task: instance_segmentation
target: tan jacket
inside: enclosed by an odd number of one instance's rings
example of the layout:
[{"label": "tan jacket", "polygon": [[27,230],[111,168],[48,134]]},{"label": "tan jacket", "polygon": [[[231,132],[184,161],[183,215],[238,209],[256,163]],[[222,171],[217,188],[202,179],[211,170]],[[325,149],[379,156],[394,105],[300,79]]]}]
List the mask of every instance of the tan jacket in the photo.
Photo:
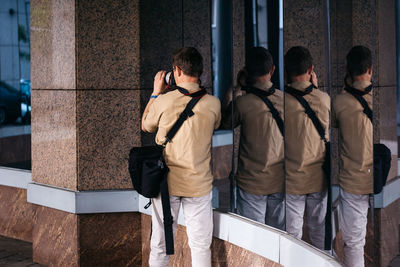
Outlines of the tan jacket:
[{"label": "tan jacket", "polygon": [[[339,153],[340,157],[339,168],[339,184],[346,192],[354,194],[369,194],[373,192],[373,127],[371,122],[365,114],[361,105],[356,98],[344,90],[335,97],[333,102],[332,113],[332,127],[339,128],[340,139],[339,142]],[[371,82],[361,81],[353,83],[354,89],[363,90],[370,85]],[[372,110],[372,92],[363,96]]]},{"label": "tan jacket", "polygon": [[[265,195],[283,192],[284,186],[284,144],[283,137],[269,109],[263,101],[257,96],[253,94],[246,94],[235,99],[234,120],[235,127],[241,125],[241,130],[237,176],[237,185],[247,193],[259,195]],[[283,93],[279,90],[275,90],[275,93],[267,97],[280,113],[283,120]],[[254,86],[265,91],[273,85],[269,82],[264,84],[257,84]],[[228,117],[225,121],[230,122],[230,117]]]},{"label": "tan jacket", "polygon": [[[286,92],[285,97],[285,156],[286,178],[286,193],[296,195],[314,193],[323,191],[326,187],[326,181],[322,167],[325,155],[325,144],[321,139],[314,125],[305,112],[305,110],[298,100]],[[329,140],[330,101],[330,98],[328,94],[318,89],[313,89],[312,92],[304,96],[310,106],[315,112],[325,130],[325,137]],[[312,83],[308,82],[296,82],[289,85],[298,90],[304,91]]]},{"label": "tan jacket", "polygon": [[[194,115],[186,120],[170,143],[167,144],[164,153],[166,163],[170,170],[168,177],[169,192],[171,196],[192,197],[199,197],[208,194],[212,189],[211,156],[211,142],[214,129],[219,127],[221,118],[220,109],[220,101],[216,97],[209,95],[205,95],[193,108]],[[153,103],[150,107],[149,112],[144,119],[144,126],[149,132],[154,132],[158,129],[156,136],[156,144],[163,144],[166,134],[170,130],[180,114],[184,109],[191,98],[182,94],[178,90],[174,90],[165,94],[160,95]],[[186,89],[191,93],[200,90],[199,85],[195,83],[183,83],[178,85]]]}]

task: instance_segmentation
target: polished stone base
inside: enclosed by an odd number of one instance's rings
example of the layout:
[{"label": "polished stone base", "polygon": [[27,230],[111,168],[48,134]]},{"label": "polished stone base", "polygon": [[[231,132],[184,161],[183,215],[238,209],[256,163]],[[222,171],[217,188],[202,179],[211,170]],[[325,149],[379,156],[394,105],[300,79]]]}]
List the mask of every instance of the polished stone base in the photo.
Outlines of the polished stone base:
[{"label": "polished stone base", "polygon": [[118,213],[77,215],[64,212],[49,208],[38,206],[37,212],[38,212],[33,234],[33,261],[46,265],[62,266],[66,265],[71,266],[139,266],[141,263],[141,238],[140,213]]},{"label": "polished stone base", "polygon": [[32,242],[32,234],[33,224],[32,222],[36,216],[36,211],[35,206],[31,204],[26,202],[26,189],[24,189],[0,185],[0,235],[8,237],[22,240]]}]

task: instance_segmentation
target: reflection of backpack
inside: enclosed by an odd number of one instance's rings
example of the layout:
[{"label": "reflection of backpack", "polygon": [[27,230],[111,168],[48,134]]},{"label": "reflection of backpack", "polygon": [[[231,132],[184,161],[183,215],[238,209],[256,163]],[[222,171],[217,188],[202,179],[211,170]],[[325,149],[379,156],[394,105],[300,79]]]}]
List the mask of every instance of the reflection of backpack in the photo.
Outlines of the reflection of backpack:
[{"label": "reflection of backpack", "polygon": [[[386,145],[382,144],[373,144],[373,162],[374,166],[373,170],[374,184],[374,194],[379,194],[383,189],[386,183],[388,175],[391,165],[391,151]],[[367,116],[370,120],[372,124],[373,121],[373,113],[366,101],[362,96],[366,92],[363,92],[349,86],[346,86],[344,89],[349,93],[354,96],[363,107],[363,111]],[[370,89],[365,91],[367,92],[372,89],[372,84]]]},{"label": "reflection of backpack", "polygon": [[[207,92],[203,89],[190,95],[185,89],[178,87],[178,91],[193,98],[188,103],[178,119],[166,135],[166,140],[163,145],[140,147],[133,147],[130,152],[129,157],[129,171],[134,189],[140,194],[148,198],[156,198],[161,192],[161,196],[164,219],[164,227],[166,246],[166,251],[167,255],[174,254],[173,233],[172,227],[173,221],[171,213],[168,188],[167,177],[169,170],[165,163],[163,152],[165,145],[170,142],[186,119],[194,115],[192,109],[196,104]],[[145,208],[146,208],[152,203],[150,202]]]}]

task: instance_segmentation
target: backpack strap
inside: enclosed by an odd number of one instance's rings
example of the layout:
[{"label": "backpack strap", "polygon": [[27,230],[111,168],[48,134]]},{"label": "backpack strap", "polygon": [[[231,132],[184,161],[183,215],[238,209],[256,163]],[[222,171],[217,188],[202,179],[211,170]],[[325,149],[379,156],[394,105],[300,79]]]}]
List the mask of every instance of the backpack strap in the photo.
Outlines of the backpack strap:
[{"label": "backpack strap", "polygon": [[184,94],[191,97],[192,98],[188,103],[183,111],[179,116],[178,119],[169,131],[166,136],[163,145],[164,146],[169,142],[170,142],[180,128],[187,118],[188,118],[194,115],[193,111],[192,110],[193,108],[205,94],[207,94],[206,90],[204,89],[198,91],[192,94],[186,93],[188,91],[184,89],[179,87],[178,88],[182,93],[182,89],[186,91]]},{"label": "backpack strap", "polygon": [[[165,172],[163,179],[160,185],[161,201],[162,201],[163,217],[164,231],[166,246],[166,254],[170,255],[174,254],[173,225],[173,218],[171,213],[170,202],[170,197],[168,188],[167,177],[168,172]],[[162,146],[164,146],[169,142],[170,142],[184,122],[188,118],[194,115],[192,109],[206,93],[207,93],[205,89],[200,90],[190,95],[186,89],[178,87],[178,90],[185,95],[192,97],[188,103],[176,122],[166,135],[166,139]]]},{"label": "backpack strap", "polygon": [[325,131],[321,123],[314,110],[310,107],[309,103],[305,100],[302,94],[296,92],[298,92],[305,93],[288,86],[285,89],[285,91],[297,99],[300,104],[302,105],[305,110],[305,112],[309,118],[310,118],[322,140],[326,143],[328,142],[325,136]]},{"label": "backpack strap", "polygon": [[281,117],[279,112],[268,98],[268,96],[273,94],[275,91],[275,89],[271,87],[267,92],[254,87],[247,87],[243,89],[248,93],[251,93],[259,97],[266,104],[270,111],[272,115],[272,116],[276,123],[283,137],[284,137],[284,123],[282,118]]},{"label": "backpack strap", "polygon": [[160,185],[161,200],[162,204],[163,216],[164,232],[166,247],[166,254],[169,255],[173,255],[174,253],[174,249],[173,224],[173,217],[171,213],[170,201],[170,197],[168,187],[167,178],[168,172],[165,172],[163,179]]},{"label": "backpack strap", "polygon": [[371,89],[368,90],[368,88],[372,88],[372,84],[368,87],[367,88],[365,92],[358,90],[347,85],[346,85],[344,89],[346,91],[350,94],[354,96],[362,106],[363,107],[363,111],[367,116],[370,120],[372,124],[373,120],[373,113],[367,102],[364,98],[363,95],[368,93]]}]

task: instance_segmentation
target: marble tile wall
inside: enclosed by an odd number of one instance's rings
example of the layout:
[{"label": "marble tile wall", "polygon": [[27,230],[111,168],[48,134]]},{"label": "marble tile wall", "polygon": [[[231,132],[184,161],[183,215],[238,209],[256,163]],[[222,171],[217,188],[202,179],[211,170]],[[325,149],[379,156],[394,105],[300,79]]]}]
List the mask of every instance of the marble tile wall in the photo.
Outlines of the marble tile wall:
[{"label": "marble tile wall", "polygon": [[[366,0],[352,0],[352,26],[351,24],[352,32],[352,46],[358,45],[362,45],[366,46],[371,49],[373,59],[373,63],[375,66],[379,66],[379,47],[377,29],[377,14],[378,6],[373,4],[374,2]],[[373,79],[376,84],[379,84],[379,77],[378,72],[375,72]]]},{"label": "marble tile wall", "polygon": [[396,81],[396,50],[395,27],[395,1],[377,1],[377,5],[376,9],[377,15],[377,22],[375,28],[376,32],[378,36],[378,58],[379,68],[375,70],[379,77],[379,86],[395,86],[397,82]]},{"label": "marble tile wall", "polygon": [[135,90],[32,90],[32,172],[34,181],[75,190],[118,189],[131,188],[127,165],[127,160],[130,148],[141,144],[140,135],[140,90]]},{"label": "marble tile wall", "polygon": [[183,30],[183,42],[184,46],[194,47],[197,48],[203,57],[203,73],[201,77],[202,85],[208,88],[212,88],[212,74],[211,69],[212,69],[211,26],[211,1],[185,0],[183,1]]},{"label": "marble tile wall", "polygon": [[35,221],[36,217],[36,207],[31,204],[26,202],[27,194],[25,189],[23,189],[5,186],[0,186],[0,235],[25,241],[32,242],[32,236],[33,226],[32,221]]},{"label": "marble tile wall", "polygon": [[212,150],[212,172],[215,180],[216,179],[224,179],[228,177],[231,171],[232,161],[232,145],[228,145],[226,146],[214,147]]},{"label": "marble tile wall", "polygon": [[31,83],[32,89],[76,89],[76,84],[75,33],[75,0],[70,0],[60,1],[54,0],[48,1],[32,0],[30,5],[31,7],[31,31],[30,35],[31,39]]},{"label": "marble tile wall", "polygon": [[[132,188],[127,171],[127,159],[130,147],[140,145],[140,94],[138,90],[140,86],[139,11],[139,1],[58,1],[32,1],[32,134],[33,181],[76,190],[86,190]],[[68,89],[80,89],[75,91]]]},{"label": "marble tile wall", "polygon": [[345,74],[345,61],[347,53],[351,49],[352,45],[352,29],[347,26],[351,24],[352,16],[352,1],[332,1],[330,6],[331,10],[331,42],[332,84],[333,89],[332,92],[333,97],[342,87]]},{"label": "marble tile wall", "polygon": [[139,0],[130,1],[126,0],[122,1],[103,0],[101,1],[76,1],[76,67],[76,85],[78,89],[138,89],[140,85],[140,71],[141,67],[140,62],[139,33],[140,29],[139,25]]},{"label": "marble tile wall", "polygon": [[326,76],[327,70],[325,54],[325,49],[326,45],[324,32],[324,28],[326,24],[323,12],[323,1],[314,0],[308,1],[301,1],[300,5],[298,1],[292,0],[285,0],[284,7],[284,53],[293,46],[303,46],[308,48],[313,58],[315,70],[318,78],[318,83],[320,87],[325,87],[327,83]]},{"label": "marble tile wall", "polygon": [[245,5],[245,1],[235,0],[232,3],[232,13],[233,21],[232,34],[233,68],[233,84],[236,84],[237,73],[244,67],[245,63]]},{"label": "marble tile wall", "polygon": [[377,212],[377,221],[379,222],[377,232],[378,232],[377,247],[379,251],[379,262],[380,266],[388,266],[392,259],[398,255],[400,250],[400,246],[398,241],[400,237],[400,216],[398,211],[400,210],[400,200],[398,200],[393,203],[387,207],[383,209],[379,209]]},{"label": "marble tile wall", "polygon": [[76,123],[77,129],[77,152],[78,190],[124,189],[132,188],[131,182],[128,171],[128,160],[129,152],[132,147],[141,145],[140,134],[140,90],[84,90],[76,92],[77,102],[76,106],[77,114],[77,119]]},{"label": "marble tile wall", "polygon": [[183,10],[182,1],[178,0],[166,1],[150,0],[148,1],[140,1],[140,84],[142,89],[148,89],[153,88],[153,83],[154,77],[158,70],[163,69],[168,70],[172,69],[172,61],[171,56],[174,51],[184,45],[183,36],[183,23],[182,14]]},{"label": "marble tile wall", "polygon": [[374,107],[378,107],[379,111],[379,116],[377,120],[379,123],[379,141],[386,144],[391,149],[392,155],[392,160],[391,167],[388,178],[389,180],[397,177],[398,172],[397,155],[398,157],[397,144],[397,118],[396,114],[397,100],[397,87],[392,87],[381,86],[374,89],[378,96],[379,97],[374,99]]},{"label": "marble tile wall", "polygon": [[376,9],[376,23],[375,30],[377,34],[378,49],[377,56],[378,67],[375,71],[380,79],[374,83],[379,86],[377,93],[378,97],[374,101],[374,107],[378,106],[379,114],[379,118],[377,121],[379,129],[378,141],[388,144],[394,144],[389,146],[392,152],[392,165],[388,179],[392,179],[398,176],[398,166],[397,161],[398,153],[396,144],[397,142],[397,95],[396,67],[395,57],[396,53],[395,26],[395,1],[378,1]]},{"label": "marble tile wall", "polygon": [[32,177],[33,181],[65,188],[77,190],[77,144],[76,121],[76,91],[72,90],[32,90],[32,118],[31,122],[32,140]]}]

